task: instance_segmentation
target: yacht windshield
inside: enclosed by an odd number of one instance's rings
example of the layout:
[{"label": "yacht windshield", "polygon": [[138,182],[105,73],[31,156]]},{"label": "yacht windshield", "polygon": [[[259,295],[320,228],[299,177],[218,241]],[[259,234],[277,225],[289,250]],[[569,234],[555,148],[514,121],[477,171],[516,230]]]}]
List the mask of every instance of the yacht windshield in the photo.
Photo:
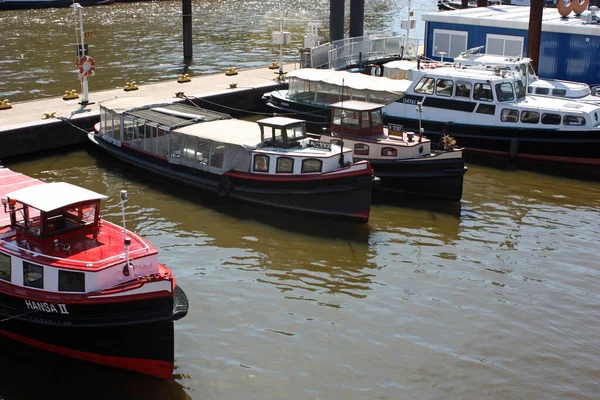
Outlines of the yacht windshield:
[{"label": "yacht windshield", "polygon": [[517,99],[520,99],[525,98],[526,94],[526,92],[525,88],[523,84],[520,80],[516,80],[514,83],[515,91]]},{"label": "yacht windshield", "polygon": [[511,83],[507,82],[495,84],[496,94],[498,101],[503,102],[510,101],[514,99],[513,87]]}]

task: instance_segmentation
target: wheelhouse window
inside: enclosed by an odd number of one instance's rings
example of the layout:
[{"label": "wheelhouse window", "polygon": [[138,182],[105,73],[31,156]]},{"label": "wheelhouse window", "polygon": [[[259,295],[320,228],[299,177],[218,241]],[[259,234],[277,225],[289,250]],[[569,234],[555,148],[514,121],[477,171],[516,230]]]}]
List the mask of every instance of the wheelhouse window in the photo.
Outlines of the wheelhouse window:
[{"label": "wheelhouse window", "polygon": [[508,82],[503,82],[505,83],[496,84],[495,87],[496,91],[496,95],[498,99],[498,101],[503,102],[514,100],[514,95],[513,88],[512,84]]},{"label": "wheelhouse window", "polygon": [[471,94],[472,86],[470,82],[464,82],[458,81],[456,82],[455,91],[455,96],[457,97],[461,97],[470,98]]},{"label": "wheelhouse window", "polygon": [[519,114],[518,110],[508,109],[502,109],[501,114],[501,121],[514,123],[518,122],[519,118]]},{"label": "wheelhouse window", "polygon": [[374,110],[371,112],[371,116],[372,128],[375,128],[383,126],[382,109],[377,109],[379,110]]},{"label": "wheelhouse window", "polygon": [[494,115],[496,106],[495,105],[480,103],[477,108],[476,113],[490,115]]},{"label": "wheelhouse window", "polygon": [[365,129],[370,127],[369,111],[363,111],[361,117],[361,129]]},{"label": "wheelhouse window", "polygon": [[85,273],[81,272],[59,270],[59,291],[66,292],[85,292]]},{"label": "wheelhouse window", "polygon": [[8,281],[11,281],[11,257],[7,255],[3,254],[0,253],[0,279]]},{"label": "wheelhouse window", "polygon": [[516,80],[514,84],[516,96],[517,99],[522,99],[526,97],[526,92],[525,87],[521,81],[520,80]]},{"label": "wheelhouse window", "polygon": [[519,36],[488,34],[486,38],[486,43],[485,48],[487,54],[491,54],[507,56],[516,56],[521,57],[523,54],[523,48],[524,38]]},{"label": "wheelhouse window", "polygon": [[354,145],[354,154],[357,155],[369,155],[369,146],[365,144],[361,143],[358,143]]},{"label": "wheelhouse window", "polygon": [[522,113],[521,111],[521,122],[524,123],[532,124],[536,124],[540,121],[540,116],[538,112],[527,111],[523,111]]},{"label": "wheelhouse window", "polygon": [[565,97],[567,93],[566,89],[553,89],[552,91],[552,95],[554,96]]},{"label": "wheelhouse window", "polygon": [[439,79],[437,80],[436,89],[436,94],[439,96],[451,97],[453,92],[454,84],[455,83],[451,80],[447,79]]},{"label": "wheelhouse window", "polygon": [[545,88],[537,87],[539,88],[535,88],[535,94],[544,95],[548,95],[550,91],[549,92],[549,88]]},{"label": "wheelhouse window", "polygon": [[434,92],[435,80],[432,78],[427,77],[423,77],[418,83],[415,87],[414,91],[417,93],[428,94],[433,94]]},{"label": "wheelhouse window", "polygon": [[276,172],[279,173],[293,173],[294,161],[294,159],[289,157],[279,157],[277,160]]},{"label": "wheelhouse window", "polygon": [[565,125],[569,125],[584,126],[586,123],[585,118],[580,116],[566,115],[563,119],[563,124]]},{"label": "wheelhouse window", "polygon": [[334,109],[333,124],[338,125],[349,128],[356,131],[359,127],[360,112],[351,110]]},{"label": "wheelhouse window", "polygon": [[322,170],[322,160],[316,159],[305,159],[302,163],[302,167],[301,172],[304,173],[314,173],[321,172]]},{"label": "wheelhouse window", "polygon": [[548,114],[544,113],[546,114],[542,114],[541,122],[542,124],[553,125],[559,125],[561,122],[561,116],[556,114]]},{"label": "wheelhouse window", "polygon": [[24,261],[23,264],[23,282],[24,286],[29,287],[43,289],[43,272],[44,270],[42,266],[35,265]]},{"label": "wheelhouse window", "polygon": [[99,210],[99,202],[93,202],[69,207],[45,214],[43,232],[45,236],[54,236],[87,226],[92,226],[96,223]]},{"label": "wheelhouse window", "polygon": [[461,53],[467,51],[468,33],[465,31],[461,31],[438,29],[434,29],[433,36],[433,56],[441,56],[443,52],[445,57],[453,58],[456,57]]},{"label": "wheelhouse window", "polygon": [[397,149],[390,147],[383,147],[381,151],[381,155],[387,157],[396,157],[397,155]]},{"label": "wheelhouse window", "polygon": [[269,163],[270,159],[269,156],[265,155],[255,155],[254,157],[253,170],[255,172],[261,172],[265,173],[269,172]]},{"label": "wheelhouse window", "polygon": [[477,83],[474,85],[473,94],[473,100],[488,101],[493,101],[493,97],[491,85],[482,83]]}]

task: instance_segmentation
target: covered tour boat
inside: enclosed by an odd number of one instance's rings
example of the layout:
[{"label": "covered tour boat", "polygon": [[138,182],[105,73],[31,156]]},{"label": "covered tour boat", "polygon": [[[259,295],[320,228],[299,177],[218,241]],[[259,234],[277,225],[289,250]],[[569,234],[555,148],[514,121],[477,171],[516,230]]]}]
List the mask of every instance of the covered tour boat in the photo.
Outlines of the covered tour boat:
[{"label": "covered tour boat", "polygon": [[97,126],[96,133],[88,135],[92,141],[113,156],[152,173],[219,196],[279,209],[367,222],[370,214],[372,186],[377,180],[368,161],[352,162],[351,150],[329,145],[307,137],[304,121],[290,118],[274,117],[252,122],[234,119],[228,115],[181,103],[139,104],[143,99],[122,98],[101,103],[101,121]]},{"label": "covered tour boat", "polygon": [[[108,197],[65,182],[47,183],[14,172],[6,168],[0,168],[0,193],[2,200],[0,211],[0,334],[26,344],[66,356],[163,378],[171,377],[174,366],[174,321],[184,317],[188,310],[188,302],[184,292],[177,286],[170,270],[159,262],[157,251],[145,238],[100,218],[100,201]],[[121,202],[124,224],[126,192],[121,191]]]},{"label": "covered tour boat", "polygon": [[438,150],[431,150],[431,141],[423,135],[404,131],[402,126],[392,124],[388,127],[383,125],[382,111],[383,105],[359,101],[345,101],[331,104],[332,112],[331,131],[321,136],[321,141],[352,148],[354,161],[368,160],[373,168],[376,176],[382,181],[378,189],[386,190],[414,196],[443,199],[457,201],[461,199],[463,187],[463,177],[467,170],[461,148],[456,147],[452,137],[446,136],[443,140],[444,145]]}]

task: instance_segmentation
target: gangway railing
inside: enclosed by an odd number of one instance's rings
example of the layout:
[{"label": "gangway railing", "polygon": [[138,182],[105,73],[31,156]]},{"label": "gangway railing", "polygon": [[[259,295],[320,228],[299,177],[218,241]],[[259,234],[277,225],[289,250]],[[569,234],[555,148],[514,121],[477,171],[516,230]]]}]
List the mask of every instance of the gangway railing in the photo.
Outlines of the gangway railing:
[{"label": "gangway railing", "polygon": [[315,47],[310,49],[310,65],[303,65],[303,67],[307,67],[327,69],[345,69],[352,65],[359,65],[401,57],[406,58],[413,58],[417,56],[420,45],[420,40],[416,39],[409,39],[408,42],[404,36],[387,37],[377,37],[364,36],[358,37],[346,38]]}]

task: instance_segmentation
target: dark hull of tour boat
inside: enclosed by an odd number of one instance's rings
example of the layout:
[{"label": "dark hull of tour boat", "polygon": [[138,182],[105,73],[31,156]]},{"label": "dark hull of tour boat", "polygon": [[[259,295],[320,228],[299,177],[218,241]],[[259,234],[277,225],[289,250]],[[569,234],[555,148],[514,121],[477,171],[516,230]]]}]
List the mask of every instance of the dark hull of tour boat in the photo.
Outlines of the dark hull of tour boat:
[{"label": "dark hull of tour boat", "polygon": [[320,105],[308,102],[290,101],[284,95],[287,91],[275,92],[263,96],[263,101],[270,107],[287,114],[295,114],[300,118],[312,122],[330,122],[331,118],[331,107],[328,105]]},{"label": "dark hull of tour boat", "polygon": [[[548,163],[559,165],[585,167],[600,167],[600,136],[598,131],[585,130],[577,131],[542,130],[526,129],[510,129],[501,127],[461,124],[457,122],[450,123],[440,122],[422,121],[425,135],[436,144],[445,133],[452,136],[465,150],[466,154],[477,154],[485,156],[494,156],[537,163]],[[402,124],[406,130],[419,130],[419,121],[415,119],[392,117],[384,115],[384,121],[391,123]]]},{"label": "dark hull of tour boat", "polygon": [[449,157],[450,153],[441,153],[430,158],[411,160],[389,161],[370,161],[376,176],[381,178],[381,183],[377,188],[377,190],[394,192],[409,196],[456,201],[460,201],[462,197],[464,175],[467,170],[462,157]]},{"label": "dark hull of tour boat", "polygon": [[241,173],[231,172],[224,175],[218,175],[184,166],[171,164],[168,161],[123,145],[119,147],[113,145],[93,134],[89,134],[90,140],[113,156],[127,163],[168,179],[180,182],[186,185],[224,198],[228,197],[250,203],[291,211],[361,222],[367,222],[370,214],[371,193],[375,180],[372,176],[362,171],[357,176],[351,173],[342,178],[339,174],[326,178],[296,179],[281,177],[252,176]]},{"label": "dark hull of tour boat", "polygon": [[[15,10],[32,9],[55,8],[64,8],[69,7],[75,2],[71,0],[50,0],[46,1],[42,0],[0,0],[0,10]],[[112,3],[116,0],[79,0],[78,3],[82,6],[86,7],[88,6],[103,5]]]},{"label": "dark hull of tour boat", "polygon": [[[0,310],[2,317],[0,324],[0,334],[16,341],[58,354],[69,357],[166,379],[172,375],[174,363],[174,321],[186,315],[188,307],[187,298],[182,290],[176,287],[173,297],[143,301],[121,302],[109,304],[62,304],[34,301],[2,295]],[[52,305],[57,309],[58,313],[50,312]],[[70,310],[68,315],[61,314],[61,310]],[[138,309],[142,310],[140,314],[136,314]]]}]

